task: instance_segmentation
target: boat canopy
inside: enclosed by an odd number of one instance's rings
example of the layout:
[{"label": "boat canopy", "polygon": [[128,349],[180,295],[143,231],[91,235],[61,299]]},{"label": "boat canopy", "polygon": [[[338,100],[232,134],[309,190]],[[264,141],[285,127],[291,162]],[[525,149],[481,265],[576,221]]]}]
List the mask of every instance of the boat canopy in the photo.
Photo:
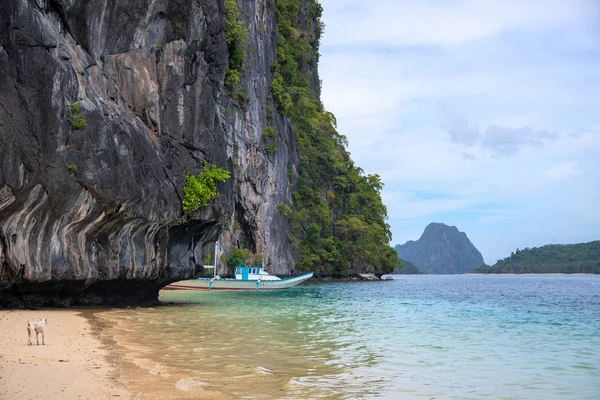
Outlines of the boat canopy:
[{"label": "boat canopy", "polygon": [[258,266],[238,266],[237,268],[236,266],[235,274],[241,274],[244,272],[242,271],[247,271],[248,274],[260,274],[263,269],[262,267]]}]

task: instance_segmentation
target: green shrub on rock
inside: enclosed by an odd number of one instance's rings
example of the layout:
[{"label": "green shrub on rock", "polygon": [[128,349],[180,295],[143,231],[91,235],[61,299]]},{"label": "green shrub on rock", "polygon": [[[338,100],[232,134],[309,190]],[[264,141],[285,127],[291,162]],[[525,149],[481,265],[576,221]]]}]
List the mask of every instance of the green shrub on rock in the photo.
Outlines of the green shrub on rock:
[{"label": "green shrub on rock", "polygon": [[195,211],[202,206],[208,205],[211,200],[218,196],[216,185],[217,180],[223,182],[230,178],[230,172],[220,168],[205,161],[201,171],[196,175],[186,173],[186,182],[184,188],[184,197],[182,201],[183,209],[187,212],[191,212]]},{"label": "green shrub on rock", "polygon": [[71,126],[75,130],[81,130],[87,128],[87,122],[82,114],[80,108],[80,104],[75,103],[71,105],[70,104],[67,115],[67,119]]}]

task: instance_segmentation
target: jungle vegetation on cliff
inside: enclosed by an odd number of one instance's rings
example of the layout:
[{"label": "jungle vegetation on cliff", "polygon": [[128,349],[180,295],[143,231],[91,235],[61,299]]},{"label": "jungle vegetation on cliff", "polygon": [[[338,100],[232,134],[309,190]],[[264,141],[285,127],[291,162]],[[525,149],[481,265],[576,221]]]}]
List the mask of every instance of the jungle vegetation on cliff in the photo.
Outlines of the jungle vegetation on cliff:
[{"label": "jungle vegetation on cliff", "polygon": [[[386,222],[387,210],[381,199],[382,181],[378,175],[366,175],[352,160],[348,151],[346,138],[337,132],[335,116],[325,110],[311,82],[311,71],[317,71],[319,41],[323,26],[320,21],[322,6],[315,0],[309,0],[306,7],[298,0],[275,0],[278,38],[277,59],[272,66],[273,77],[270,94],[277,109],[291,120],[297,140],[300,157],[299,174],[290,177],[295,189],[293,204],[290,208],[280,207],[290,221],[290,240],[299,250],[300,257],[298,265],[301,270],[310,270],[329,275],[343,275],[360,272],[391,272],[399,263],[396,253],[388,244],[391,239],[390,227]],[[308,21],[307,25],[303,27],[299,21]]]}]

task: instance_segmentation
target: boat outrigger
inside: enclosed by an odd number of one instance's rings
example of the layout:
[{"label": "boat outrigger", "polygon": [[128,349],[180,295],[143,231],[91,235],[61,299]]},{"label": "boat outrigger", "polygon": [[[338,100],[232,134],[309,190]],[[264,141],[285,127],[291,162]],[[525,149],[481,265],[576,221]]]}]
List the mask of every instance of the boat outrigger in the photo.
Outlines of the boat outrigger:
[{"label": "boat outrigger", "polygon": [[262,266],[246,266],[240,265],[235,268],[235,279],[231,278],[222,278],[216,275],[216,266],[218,245],[215,243],[215,264],[204,266],[204,268],[213,270],[213,278],[200,278],[180,281],[167,285],[163,290],[263,290],[277,290],[288,289],[301,283],[313,277],[313,272],[306,273],[290,277],[281,278],[270,274],[265,271]]}]

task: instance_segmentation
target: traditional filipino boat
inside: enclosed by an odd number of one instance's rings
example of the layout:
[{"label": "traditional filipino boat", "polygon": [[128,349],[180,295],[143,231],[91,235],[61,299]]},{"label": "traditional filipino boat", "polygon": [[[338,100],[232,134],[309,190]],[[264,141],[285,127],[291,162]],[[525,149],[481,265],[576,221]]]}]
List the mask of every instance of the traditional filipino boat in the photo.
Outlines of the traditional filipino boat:
[{"label": "traditional filipino boat", "polygon": [[313,272],[311,272],[291,277],[282,278],[266,273],[261,267],[253,266],[238,266],[236,269],[235,279],[231,278],[221,278],[217,276],[212,278],[200,278],[175,282],[164,287],[163,290],[275,290],[288,289],[301,283],[313,277]]},{"label": "traditional filipino boat", "polygon": [[207,277],[180,281],[172,283],[164,287],[163,290],[267,290],[277,290],[288,289],[297,285],[313,277],[313,272],[306,273],[290,277],[281,278],[270,274],[265,271],[262,266],[246,266],[240,265],[235,268],[235,279],[231,278],[225,278],[215,275],[217,256],[217,245],[215,245],[215,265],[205,265],[204,268],[213,270],[213,277],[209,278]]}]

